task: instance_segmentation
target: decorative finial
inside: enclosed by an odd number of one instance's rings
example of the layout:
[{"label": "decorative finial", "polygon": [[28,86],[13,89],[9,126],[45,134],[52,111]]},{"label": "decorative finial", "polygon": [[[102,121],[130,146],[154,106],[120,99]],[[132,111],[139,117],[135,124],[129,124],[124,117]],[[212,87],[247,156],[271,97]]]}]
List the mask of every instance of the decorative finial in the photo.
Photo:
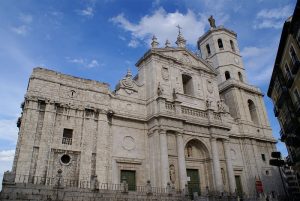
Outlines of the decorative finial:
[{"label": "decorative finial", "polygon": [[152,43],[151,44],[152,48],[157,48],[159,44],[157,41],[157,39],[155,35],[153,35],[152,39]]},{"label": "decorative finial", "polygon": [[178,47],[180,47],[185,48],[186,42],[186,41],[183,36],[182,37],[181,30],[182,29],[179,25],[175,26],[177,27],[179,31],[178,34],[177,40],[176,43]]},{"label": "decorative finial", "polygon": [[132,74],[130,68],[128,68],[127,71],[126,77],[132,77]]},{"label": "decorative finial", "polygon": [[171,44],[170,43],[168,39],[167,39],[165,43],[165,47],[167,48],[170,47]]},{"label": "decorative finial", "polygon": [[208,18],[208,20],[210,24],[211,28],[216,28],[215,21],[215,20],[212,15]]}]

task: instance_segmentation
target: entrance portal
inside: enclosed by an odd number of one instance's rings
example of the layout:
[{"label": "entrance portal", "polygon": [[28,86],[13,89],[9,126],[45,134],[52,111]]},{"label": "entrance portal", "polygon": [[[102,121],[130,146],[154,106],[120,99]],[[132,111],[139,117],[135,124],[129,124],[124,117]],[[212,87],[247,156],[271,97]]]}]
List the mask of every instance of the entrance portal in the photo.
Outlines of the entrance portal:
[{"label": "entrance portal", "polygon": [[199,196],[201,192],[200,191],[200,181],[198,169],[187,169],[187,177],[189,178],[188,183],[188,188],[190,196],[193,197],[194,193],[197,192]]}]

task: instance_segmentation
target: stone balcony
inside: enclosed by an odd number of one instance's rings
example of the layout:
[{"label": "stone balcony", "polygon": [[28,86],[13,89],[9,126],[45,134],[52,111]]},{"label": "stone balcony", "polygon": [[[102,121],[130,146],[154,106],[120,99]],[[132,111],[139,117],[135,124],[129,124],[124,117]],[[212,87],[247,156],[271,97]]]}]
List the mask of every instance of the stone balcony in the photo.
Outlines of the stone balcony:
[{"label": "stone balcony", "polygon": [[176,101],[170,102],[163,98],[159,98],[158,101],[158,115],[170,116],[170,117],[174,118],[183,119],[183,120],[203,125],[215,125],[219,127],[225,127],[229,130],[230,126],[227,122],[227,115],[229,115],[225,112],[216,111],[212,109],[208,109],[204,110],[192,107],[185,106],[180,103],[182,102]]}]

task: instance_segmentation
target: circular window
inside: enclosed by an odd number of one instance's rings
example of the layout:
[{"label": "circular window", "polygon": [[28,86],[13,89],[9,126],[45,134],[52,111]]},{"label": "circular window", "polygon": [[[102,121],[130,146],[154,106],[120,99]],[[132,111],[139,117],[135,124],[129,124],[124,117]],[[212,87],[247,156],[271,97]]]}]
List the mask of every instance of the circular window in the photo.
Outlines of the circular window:
[{"label": "circular window", "polygon": [[61,158],[61,162],[64,164],[68,164],[71,160],[71,157],[68,155],[64,154]]}]

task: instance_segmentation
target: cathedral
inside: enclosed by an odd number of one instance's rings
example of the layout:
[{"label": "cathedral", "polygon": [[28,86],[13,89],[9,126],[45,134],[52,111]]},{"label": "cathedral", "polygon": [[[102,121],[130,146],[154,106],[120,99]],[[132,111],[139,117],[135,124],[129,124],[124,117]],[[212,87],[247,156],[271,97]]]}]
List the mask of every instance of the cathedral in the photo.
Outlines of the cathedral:
[{"label": "cathedral", "polygon": [[[135,76],[128,70],[112,92],[107,83],[80,78],[41,68],[34,68],[30,78],[22,109],[22,115],[18,121],[19,135],[12,171],[14,182],[31,183],[40,178],[47,185],[47,178],[54,178],[59,171],[66,184],[80,188],[96,179],[99,184],[120,184],[126,181],[129,191],[135,191],[140,186],[144,186],[149,182],[153,187],[164,188],[171,185],[175,189],[188,189],[190,193],[201,195],[206,191],[223,192],[250,195],[255,195],[260,191],[269,194],[281,194],[282,188],[278,169],[269,165],[272,150],[276,151],[276,141],[273,137],[263,99],[263,93],[256,87],[249,84],[238,46],[236,33],[222,26],[216,26],[211,16],[209,30],[197,40],[199,53],[195,54],[186,48],[186,41],[180,27],[175,47],[168,41],[162,46],[158,43],[157,38],[153,35],[151,47],[135,64],[139,72]],[[259,189],[257,183],[261,183]]]}]

